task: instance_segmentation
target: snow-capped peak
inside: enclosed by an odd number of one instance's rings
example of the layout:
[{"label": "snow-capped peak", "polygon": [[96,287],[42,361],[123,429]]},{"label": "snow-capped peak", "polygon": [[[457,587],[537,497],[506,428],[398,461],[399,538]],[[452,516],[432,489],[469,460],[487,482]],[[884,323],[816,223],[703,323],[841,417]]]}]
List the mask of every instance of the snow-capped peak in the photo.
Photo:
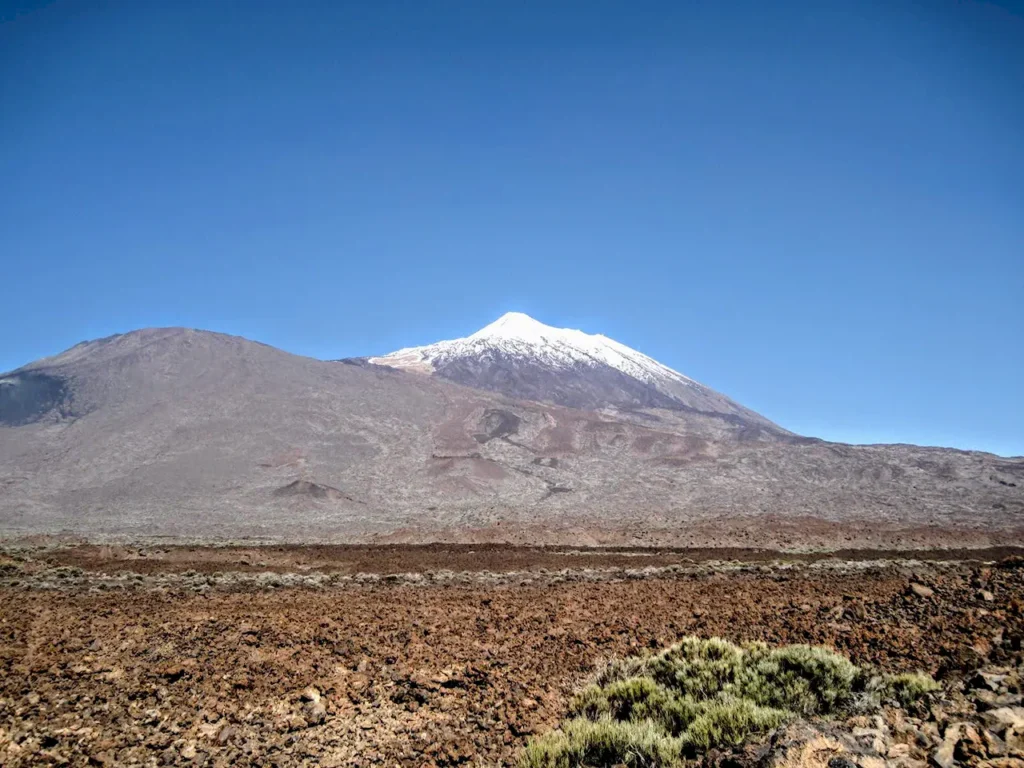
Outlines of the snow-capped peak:
[{"label": "snow-capped peak", "polygon": [[498,338],[515,339],[542,343],[544,339],[562,331],[544,324],[523,313],[517,312],[508,312],[495,321],[469,336],[468,339]]},{"label": "snow-capped peak", "polygon": [[358,363],[369,363],[442,378],[467,386],[494,391],[516,399],[548,402],[588,410],[654,408],[682,410],[778,429],[770,421],[653,359],[603,335],[549,326],[519,312],[509,312],[468,337],[398,350],[385,356],[358,359]]},{"label": "snow-capped peak", "polygon": [[700,387],[696,382],[641,353],[604,336],[588,334],[580,330],[557,328],[542,323],[523,313],[510,312],[466,338],[438,342],[430,345],[403,349],[381,357],[370,358],[371,363],[427,373],[433,372],[454,359],[492,357],[497,353],[506,358],[526,359],[553,369],[606,366],[660,389],[659,383]]}]

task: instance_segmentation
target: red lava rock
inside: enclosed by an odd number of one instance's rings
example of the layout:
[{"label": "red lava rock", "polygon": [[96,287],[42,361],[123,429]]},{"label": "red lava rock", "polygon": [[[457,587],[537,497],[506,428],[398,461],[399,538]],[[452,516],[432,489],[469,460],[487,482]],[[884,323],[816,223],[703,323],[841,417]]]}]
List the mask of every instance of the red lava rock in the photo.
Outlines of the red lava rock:
[{"label": "red lava rock", "polygon": [[[88,591],[0,589],[0,734],[18,734],[41,745],[46,737],[57,739],[49,751],[70,765],[172,764],[353,765],[508,764],[530,735],[559,722],[577,685],[606,658],[661,647],[686,634],[719,635],[732,641],[827,644],[862,664],[875,664],[889,671],[923,670],[953,678],[979,666],[977,647],[987,643],[987,663],[1006,666],[1019,657],[1024,618],[1005,607],[1024,603],[1024,568],[992,568],[985,586],[1001,599],[981,614],[969,566],[915,567],[915,578],[928,581],[931,600],[909,592],[907,571],[894,567],[700,571],[609,581],[563,580],[494,587],[484,575],[456,585],[352,584],[322,588],[212,589],[201,595],[180,588]],[[0,764],[16,768],[40,763],[27,749],[13,754],[0,739]],[[391,572],[405,574],[424,559],[402,562],[397,552],[382,554]],[[543,560],[551,577],[570,562]],[[40,698],[31,708],[24,699],[30,691]]]}]

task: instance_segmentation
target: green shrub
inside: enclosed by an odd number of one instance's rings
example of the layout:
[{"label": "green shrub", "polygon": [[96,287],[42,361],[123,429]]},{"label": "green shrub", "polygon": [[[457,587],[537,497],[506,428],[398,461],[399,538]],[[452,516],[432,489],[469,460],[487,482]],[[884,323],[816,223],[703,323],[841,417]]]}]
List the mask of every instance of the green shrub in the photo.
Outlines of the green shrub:
[{"label": "green shrub", "polygon": [[580,768],[584,766],[609,766],[623,764],[632,768],[673,768],[681,764],[681,746],[678,740],[668,736],[650,722],[619,722],[606,715],[595,721],[584,718],[572,719],[562,727],[530,742],[523,753],[520,763],[523,768]]},{"label": "green shrub", "polygon": [[683,695],[699,699],[710,698],[733,686],[743,669],[745,654],[743,649],[719,638],[703,639],[689,637],[649,660],[646,666],[648,673],[658,682],[677,691]]},{"label": "green shrub", "polygon": [[772,649],[761,643],[741,647],[718,638],[704,639],[690,637],[655,655],[609,662],[574,699],[569,709],[574,717],[563,728],[531,741],[522,757],[523,768],[570,768],[574,766],[608,766],[624,763],[631,766],[675,765],[683,753],[690,757],[709,749],[734,746],[800,716],[825,716],[845,712],[877,709],[883,697],[894,698],[907,705],[940,686],[922,673],[892,677],[867,675],[847,659],[826,648],[796,645]]},{"label": "green shrub", "polygon": [[749,652],[738,687],[738,694],[762,706],[786,709],[804,716],[827,714],[846,708],[852,703],[857,685],[861,678],[860,670],[847,659],[825,648],[802,645],[793,645],[771,650],[759,646]]},{"label": "green shrub", "polygon": [[648,677],[634,677],[613,682],[603,687],[596,685],[589,686],[574,699],[570,709],[572,713],[594,720],[606,715],[618,721],[638,722],[648,720],[659,726],[662,730],[671,735],[679,735],[700,713],[700,707],[690,698],[680,696]]},{"label": "green shrub", "polygon": [[887,678],[887,687],[890,695],[905,707],[909,707],[915,704],[927,695],[941,689],[941,685],[934,680],[930,675],[921,672],[905,673]]},{"label": "green shrub", "polygon": [[722,747],[738,745],[754,734],[770,731],[792,718],[793,713],[786,710],[760,706],[747,699],[726,698],[706,703],[701,712],[690,724],[680,738],[689,752],[705,751],[713,747]]}]

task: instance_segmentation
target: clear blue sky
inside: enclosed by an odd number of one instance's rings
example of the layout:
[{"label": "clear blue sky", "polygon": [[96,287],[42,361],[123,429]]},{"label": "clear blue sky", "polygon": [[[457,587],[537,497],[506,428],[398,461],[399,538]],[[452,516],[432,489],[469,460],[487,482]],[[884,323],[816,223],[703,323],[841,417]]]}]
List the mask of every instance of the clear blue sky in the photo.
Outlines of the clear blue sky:
[{"label": "clear blue sky", "polygon": [[195,0],[24,3],[0,0],[0,275],[3,305],[0,371],[87,339],[146,326],[183,325],[241,334],[294,352],[328,358],[372,353],[467,334],[514,308],[551,324],[607,333],[720,390],[793,430],[848,442],[902,441],[1024,453],[1024,4],[965,2],[828,2],[556,2],[202,2]]}]

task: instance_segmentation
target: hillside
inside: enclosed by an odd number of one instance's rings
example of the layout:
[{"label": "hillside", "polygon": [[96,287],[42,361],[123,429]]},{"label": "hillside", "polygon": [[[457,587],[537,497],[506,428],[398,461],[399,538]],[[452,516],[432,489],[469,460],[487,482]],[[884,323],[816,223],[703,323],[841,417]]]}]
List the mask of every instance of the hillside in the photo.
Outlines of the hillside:
[{"label": "hillside", "polygon": [[799,546],[919,546],[945,542],[968,546],[1019,541],[1024,523],[1024,461],[979,453],[905,446],[849,446],[802,438],[739,418],[692,409],[646,408],[592,411],[512,398],[434,377],[372,365],[345,365],[301,357],[236,337],[187,329],[148,329],[83,344],[0,377],[0,529],[6,536],[63,533],[90,537],[240,539],[355,542],[436,540],[584,544]]}]

